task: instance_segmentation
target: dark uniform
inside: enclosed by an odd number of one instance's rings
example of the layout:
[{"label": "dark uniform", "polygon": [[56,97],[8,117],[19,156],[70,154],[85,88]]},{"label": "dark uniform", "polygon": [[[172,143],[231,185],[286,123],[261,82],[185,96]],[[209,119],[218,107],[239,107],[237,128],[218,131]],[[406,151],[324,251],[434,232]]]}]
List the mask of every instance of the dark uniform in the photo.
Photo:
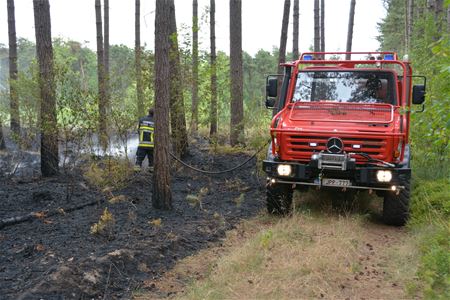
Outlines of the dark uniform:
[{"label": "dark uniform", "polygon": [[154,136],[154,123],[152,114],[146,116],[139,119],[139,144],[137,149],[136,158],[136,166],[142,166],[142,163],[147,155],[149,162],[149,166],[153,165]]}]

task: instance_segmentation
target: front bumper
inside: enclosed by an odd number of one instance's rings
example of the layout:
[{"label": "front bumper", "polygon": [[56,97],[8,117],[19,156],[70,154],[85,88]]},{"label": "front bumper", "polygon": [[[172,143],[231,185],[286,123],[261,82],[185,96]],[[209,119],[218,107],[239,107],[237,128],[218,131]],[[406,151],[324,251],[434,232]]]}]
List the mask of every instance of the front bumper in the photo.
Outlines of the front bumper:
[{"label": "front bumper", "polygon": [[[402,178],[409,177],[411,173],[411,169],[407,168],[398,168],[370,167],[354,165],[352,168],[344,170],[332,169],[319,169],[315,163],[305,164],[294,162],[263,160],[263,169],[266,173],[271,183],[282,183],[296,185],[313,186],[324,187],[324,179],[336,179],[338,183],[340,179],[348,183],[344,186],[338,185],[332,187],[341,188],[374,190],[391,191],[399,191],[404,188]],[[388,182],[379,182],[377,179],[377,170],[390,170],[392,174],[392,179]],[[290,176],[279,176],[277,169],[279,164],[290,165],[292,170]]]}]

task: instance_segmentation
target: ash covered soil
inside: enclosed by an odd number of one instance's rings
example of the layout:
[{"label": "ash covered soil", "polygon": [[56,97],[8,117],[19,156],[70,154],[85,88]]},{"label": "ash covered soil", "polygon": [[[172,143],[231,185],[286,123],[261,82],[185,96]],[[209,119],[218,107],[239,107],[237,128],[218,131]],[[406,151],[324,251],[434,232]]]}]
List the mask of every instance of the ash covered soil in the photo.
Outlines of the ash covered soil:
[{"label": "ash covered soil", "polygon": [[[78,171],[48,179],[38,178],[33,171],[25,176],[7,177],[2,169],[0,180],[0,220],[36,213],[31,220],[0,228],[0,299],[115,299],[130,298],[133,292],[151,290],[153,295],[168,296],[153,286],[144,284],[159,278],[180,259],[220,241],[230,229],[243,219],[253,216],[263,209],[264,184],[258,177],[254,159],[244,167],[232,172],[221,175],[208,176],[177,166],[172,173],[173,211],[156,210],[151,206],[152,176],[146,169],[131,178],[125,188],[112,191],[113,195],[123,195],[125,200],[113,204],[108,201],[111,197],[90,186]],[[185,160],[190,164],[210,170],[223,170],[236,166],[248,158],[248,154],[212,154],[196,147]],[[98,221],[106,206],[114,217],[115,222],[109,234],[98,235],[90,233],[91,226]],[[202,194],[200,201],[194,203],[186,196]],[[0,167],[7,168],[8,155],[2,154],[3,163]]]}]

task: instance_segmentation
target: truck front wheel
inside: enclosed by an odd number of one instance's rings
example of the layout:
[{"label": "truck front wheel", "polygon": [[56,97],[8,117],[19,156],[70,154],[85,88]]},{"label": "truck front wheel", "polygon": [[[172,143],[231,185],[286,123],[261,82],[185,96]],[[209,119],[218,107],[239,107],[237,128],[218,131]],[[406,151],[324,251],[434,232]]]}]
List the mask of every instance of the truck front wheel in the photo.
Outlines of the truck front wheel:
[{"label": "truck front wheel", "polygon": [[384,197],[383,210],[383,219],[386,224],[391,225],[397,226],[401,226],[405,225],[409,217],[410,188],[410,175],[404,175],[401,183],[405,188],[400,191],[398,195],[392,192],[387,192]]},{"label": "truck front wheel", "polygon": [[284,184],[269,184],[266,189],[267,199],[267,208],[269,213],[272,214],[284,215],[290,212],[292,207],[292,203],[293,191],[290,185]]}]

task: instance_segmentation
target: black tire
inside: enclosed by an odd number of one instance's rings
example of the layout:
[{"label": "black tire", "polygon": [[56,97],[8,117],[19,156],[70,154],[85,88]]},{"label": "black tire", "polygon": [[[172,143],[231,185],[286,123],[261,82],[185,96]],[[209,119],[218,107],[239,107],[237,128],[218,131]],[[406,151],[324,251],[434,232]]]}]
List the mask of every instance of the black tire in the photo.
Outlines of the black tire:
[{"label": "black tire", "polygon": [[268,184],[266,191],[267,198],[266,199],[267,209],[270,214],[285,215],[291,211],[292,207],[293,190],[291,186],[286,184]]},{"label": "black tire", "polygon": [[410,175],[401,177],[400,185],[404,185],[405,189],[402,189],[398,195],[393,192],[387,192],[384,197],[383,208],[383,220],[385,224],[396,226],[404,226],[408,220],[409,216],[410,189]]}]

